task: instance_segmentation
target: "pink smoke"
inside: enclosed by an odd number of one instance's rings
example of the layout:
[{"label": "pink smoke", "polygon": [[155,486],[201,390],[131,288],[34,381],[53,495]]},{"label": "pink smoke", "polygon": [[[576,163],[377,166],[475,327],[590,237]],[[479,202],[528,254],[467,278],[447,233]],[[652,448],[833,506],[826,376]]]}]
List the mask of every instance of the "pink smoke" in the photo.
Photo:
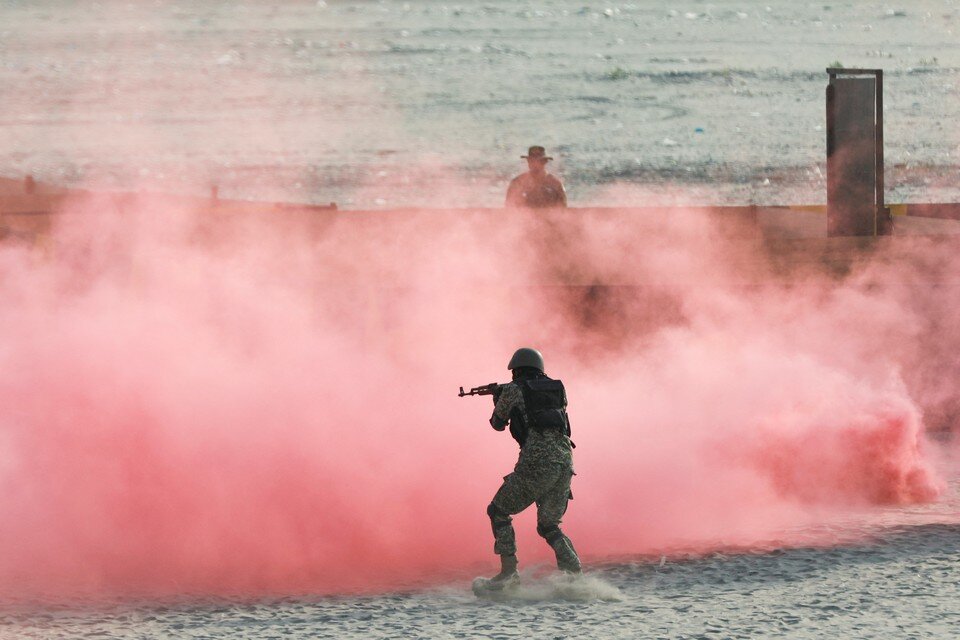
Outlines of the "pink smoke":
[{"label": "pink smoke", "polygon": [[[843,277],[811,264],[784,274],[761,241],[693,211],[669,219],[615,211],[569,211],[549,214],[503,211],[310,214],[215,215],[155,196],[117,203],[93,196],[68,203],[46,254],[0,246],[0,373],[0,488],[0,592],[123,594],[330,593],[381,588],[467,575],[492,563],[492,542],[484,508],[517,454],[512,440],[487,428],[488,400],[455,398],[456,387],[506,379],[505,363],[517,345],[537,346],[569,388],[578,474],[565,526],[587,560],[759,542],[849,510],[934,500],[942,485],[927,455],[920,398],[954,401],[925,383],[932,352],[922,322],[949,314],[948,302],[927,290],[882,280],[905,269],[867,255]],[[522,562],[550,560],[526,513],[518,519]],[[924,254],[934,280],[953,264],[936,246],[901,245],[913,265]]]}]

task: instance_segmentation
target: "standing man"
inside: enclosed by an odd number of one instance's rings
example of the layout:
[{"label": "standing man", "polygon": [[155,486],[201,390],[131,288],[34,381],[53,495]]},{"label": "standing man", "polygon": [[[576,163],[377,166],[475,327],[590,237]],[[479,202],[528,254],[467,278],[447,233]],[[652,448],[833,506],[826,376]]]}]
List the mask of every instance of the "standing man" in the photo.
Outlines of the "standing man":
[{"label": "standing man", "polygon": [[543,208],[565,208],[567,204],[566,193],[560,180],[554,176],[546,172],[546,164],[554,158],[546,156],[544,146],[533,146],[528,149],[528,154],[520,157],[527,160],[529,171],[514,178],[509,185],[506,197],[506,207]]},{"label": "standing man", "polygon": [[478,579],[474,589],[501,590],[518,579],[515,535],[511,518],[536,502],[537,508],[537,531],[554,550],[559,569],[571,574],[581,574],[580,560],[570,540],[559,527],[571,496],[571,479],[574,474],[569,420],[566,412],[567,400],[563,383],[545,376],[543,356],[536,349],[522,348],[515,352],[508,366],[514,380],[502,386],[494,396],[495,408],[490,423],[495,430],[502,431],[508,426],[511,434],[520,446],[519,459],[512,473],[505,477],[487,510],[492,526],[495,541],[494,550],[501,557],[501,571],[491,579]]}]

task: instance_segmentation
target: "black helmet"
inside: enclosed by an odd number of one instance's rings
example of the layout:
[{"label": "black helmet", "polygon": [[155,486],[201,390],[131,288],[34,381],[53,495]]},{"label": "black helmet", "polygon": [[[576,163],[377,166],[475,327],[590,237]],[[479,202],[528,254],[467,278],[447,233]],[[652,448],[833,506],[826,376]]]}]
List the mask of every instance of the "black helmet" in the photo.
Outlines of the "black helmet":
[{"label": "black helmet", "polygon": [[540,352],[531,348],[519,348],[513,355],[508,365],[508,370],[511,370],[523,367],[528,367],[536,369],[542,373],[544,372],[544,361]]}]

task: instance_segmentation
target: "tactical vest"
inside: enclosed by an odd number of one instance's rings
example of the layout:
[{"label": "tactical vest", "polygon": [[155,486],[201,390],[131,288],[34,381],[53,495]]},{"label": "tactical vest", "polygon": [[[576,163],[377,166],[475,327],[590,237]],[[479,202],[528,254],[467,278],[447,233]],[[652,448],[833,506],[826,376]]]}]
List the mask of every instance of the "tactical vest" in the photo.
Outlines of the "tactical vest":
[{"label": "tactical vest", "polygon": [[563,382],[543,376],[517,381],[523,397],[526,414],[529,419],[529,424],[525,424],[521,416],[512,416],[510,428],[511,434],[521,447],[524,445],[529,429],[546,430],[557,430],[569,437],[571,433],[569,421],[566,411],[567,399]]}]

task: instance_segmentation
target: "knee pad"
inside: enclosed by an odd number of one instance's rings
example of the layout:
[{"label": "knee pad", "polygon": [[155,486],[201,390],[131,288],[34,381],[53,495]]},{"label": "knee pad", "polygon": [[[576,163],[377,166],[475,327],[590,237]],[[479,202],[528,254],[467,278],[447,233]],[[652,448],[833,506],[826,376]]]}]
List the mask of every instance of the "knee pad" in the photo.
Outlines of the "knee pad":
[{"label": "knee pad", "polygon": [[490,503],[487,509],[487,514],[494,523],[510,522],[511,518],[509,514],[502,510],[493,503]]},{"label": "knee pad", "polygon": [[558,540],[564,537],[564,535],[557,524],[543,526],[538,524],[537,529],[537,533],[547,541],[552,546]]}]

